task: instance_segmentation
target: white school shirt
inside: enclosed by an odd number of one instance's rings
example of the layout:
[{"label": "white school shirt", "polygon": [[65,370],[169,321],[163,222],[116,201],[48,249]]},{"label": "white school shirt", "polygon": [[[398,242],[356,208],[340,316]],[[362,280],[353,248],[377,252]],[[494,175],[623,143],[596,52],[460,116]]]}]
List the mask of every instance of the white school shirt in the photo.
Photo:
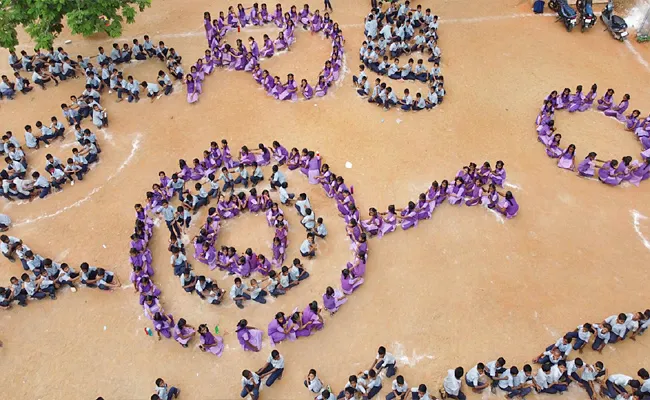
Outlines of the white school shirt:
[{"label": "white school shirt", "polygon": [[285,188],[281,187],[279,189],[279,194],[280,200],[282,204],[286,203],[289,199],[289,195]]},{"label": "white school shirt", "polygon": [[60,179],[65,177],[65,176],[64,172],[57,168],[55,168],[52,173],[52,177],[57,180],[61,180]]},{"label": "white school shirt", "polygon": [[146,88],[149,94],[153,96],[154,95],[158,94],[160,89],[158,85],[159,84],[152,83],[148,83]]},{"label": "white school shirt", "polygon": [[593,334],[589,331],[583,331],[583,325],[579,325],[577,328],[578,337],[579,339],[584,341],[587,342],[589,341],[592,335]]},{"label": "white school shirt", "polygon": [[313,229],[315,225],[315,217],[313,211],[310,215],[306,215],[301,221],[304,226],[308,229]]},{"label": "white school shirt", "polygon": [[513,387],[513,378],[511,373],[507,368],[500,376],[500,378],[507,378],[498,381],[498,386],[502,389],[506,389],[510,387]]},{"label": "white school shirt", "polygon": [[327,229],[324,223],[322,223],[316,227],[316,232],[317,234],[322,236],[326,236],[328,233]]},{"label": "white school shirt", "polygon": [[8,236],[9,242],[9,244],[2,242],[0,242],[0,251],[1,249],[2,253],[7,254],[9,251],[9,246],[14,244],[20,242],[20,239],[17,238],[12,236]]},{"label": "white school shirt", "polygon": [[407,63],[403,65],[402,68],[401,74],[402,78],[406,77],[412,70],[411,65],[408,63]]},{"label": "white school shirt", "polygon": [[399,26],[401,27],[396,28],[395,32],[395,36],[397,36],[402,40],[400,41],[404,41],[405,35],[405,30],[403,26]]},{"label": "white school shirt", "polygon": [[389,76],[393,75],[399,71],[399,68],[397,64],[396,63],[392,63],[389,68],[387,73]]},{"label": "white school shirt", "polygon": [[604,321],[608,323],[612,326],[611,332],[612,332],[622,338],[624,337],[626,330],[625,322],[621,324],[617,322],[617,315],[614,315],[609,317]]},{"label": "white school shirt", "polygon": [[153,43],[149,40],[145,40],[143,43],[143,46],[145,50],[150,50],[154,48],[154,47]]},{"label": "white school shirt", "polygon": [[308,198],[304,199],[306,200],[297,200],[296,202],[296,206],[298,206],[300,211],[301,215],[305,216],[305,210],[308,208],[312,208]]},{"label": "white school shirt", "polygon": [[627,376],[623,374],[613,374],[608,377],[608,381],[614,383],[612,384],[618,385],[624,387],[628,385],[629,381],[633,379],[632,377]]},{"label": "white school shirt", "polygon": [[361,88],[364,94],[369,94],[370,90],[370,85],[367,80],[363,85],[363,87]]},{"label": "white school shirt", "polygon": [[262,289],[258,284],[250,293],[250,295],[252,299],[256,299],[258,297],[262,290]]},{"label": "white school shirt", "polygon": [[172,85],[171,79],[169,78],[168,74],[164,74],[164,77],[162,79],[163,82],[166,86],[171,85]]},{"label": "white school shirt", "polygon": [[278,360],[274,359],[271,355],[267,360],[267,362],[271,364],[273,368],[278,369],[284,369],[284,360],[283,356],[280,355],[279,359]]},{"label": "white school shirt", "polygon": [[314,379],[309,382],[307,387],[311,392],[316,393],[320,393],[323,388],[322,382],[320,380],[317,376]]},{"label": "white school shirt", "polygon": [[492,377],[496,376],[496,365],[497,361],[495,360],[493,361],[491,361],[486,364],[486,367],[488,375]]},{"label": "white school shirt", "polygon": [[110,56],[113,61],[115,61],[121,58],[121,52],[119,49],[113,48],[111,51]]},{"label": "white school shirt", "polygon": [[[181,285],[184,286],[190,283],[195,276],[194,272],[190,270],[189,277],[186,279],[184,274],[181,274],[181,276],[179,278]],[[197,287],[196,283],[195,285],[195,289]]]},{"label": "white school shirt", "polygon": [[446,392],[447,393],[454,396],[457,396],[460,390],[461,386],[461,381],[455,377],[455,371],[449,368],[448,373],[443,382],[443,385]]},{"label": "white school shirt", "polygon": [[392,385],[392,389],[393,391],[397,391],[400,394],[405,393],[408,389],[408,385],[406,381],[401,385],[396,381],[398,380],[393,380]]},{"label": "white school shirt", "polygon": [[562,373],[557,365],[553,365],[551,368],[551,372],[550,376],[551,380],[549,383],[549,384],[553,384],[557,383],[562,375]]},{"label": "white school shirt", "polygon": [[578,368],[575,363],[575,360],[570,360],[566,361],[567,374],[570,376],[572,373],[577,371],[578,369]]},{"label": "white school shirt", "polygon": [[219,184],[218,179],[214,179],[216,180],[209,181],[210,186],[211,190],[215,190],[220,188]]},{"label": "white school shirt", "polygon": [[410,95],[410,94],[403,97],[403,102],[407,105],[411,105],[413,102],[412,98]]},{"label": "white school shirt", "polygon": [[545,389],[549,387],[549,383],[550,377],[545,373],[541,367],[540,367],[535,377],[535,381],[540,388]]},{"label": "white school shirt", "polygon": [[11,225],[11,221],[10,217],[4,214],[0,214],[0,224],[7,226]]},{"label": "white school shirt", "polygon": [[[210,283],[211,285],[211,280],[208,278],[206,278],[205,283],[201,284],[201,281],[197,279],[196,283],[195,284],[195,289],[198,293],[202,293],[206,288]],[[185,281],[181,280],[181,283],[185,283],[183,282]],[[183,275],[181,275],[181,279],[182,278]]]},{"label": "white school shirt", "polygon": [[241,297],[246,289],[247,289],[247,286],[242,282],[241,287],[236,287],[238,286],[234,284],[231,288],[229,295],[231,299],[235,299],[237,297]]},{"label": "white school shirt", "polygon": [[1,81],[0,84],[0,93],[9,91],[11,89],[9,85],[3,81]]},{"label": "white school shirt", "polygon": [[[365,389],[360,382],[358,379],[356,387],[354,389],[360,393],[364,395],[367,393],[366,389]],[[345,385],[344,390],[349,387],[351,387],[350,381]]]},{"label": "white school shirt", "polygon": [[582,379],[588,381],[594,381],[597,373],[594,366],[593,366],[589,364],[585,364],[584,369],[581,376]]},{"label": "white school shirt", "polygon": [[532,377],[531,376],[527,376],[525,372],[522,369],[513,379],[513,387],[517,387],[520,386],[528,381],[532,379]]},{"label": "white school shirt", "polygon": [[405,4],[401,4],[398,10],[398,17],[404,15],[406,15],[409,10],[409,9]]},{"label": "white school shirt", "polygon": [[24,288],[28,294],[28,295],[33,296],[36,292],[37,288],[36,286],[36,282],[32,279],[31,278],[29,282],[24,282]]},{"label": "white school shirt", "polygon": [[633,313],[630,313],[626,314],[627,318],[625,322],[625,326],[628,331],[635,332],[639,327],[639,322],[634,320],[634,315]]},{"label": "white school shirt", "polygon": [[132,93],[138,93],[139,91],[139,83],[137,80],[133,79],[133,82],[127,82],[126,88]]},{"label": "white school shirt", "polygon": [[180,178],[179,177],[175,183],[174,180],[170,180],[168,184],[168,187],[170,187],[174,189],[182,189],[184,186],[185,181],[182,179]]},{"label": "white school shirt", "polygon": [[420,109],[424,109],[426,107],[426,103],[424,99],[424,98],[421,97],[417,102],[416,107]]},{"label": "white school shirt", "polygon": [[62,67],[61,69],[62,65],[59,63],[55,63],[54,65],[50,65],[48,68],[49,72],[53,74],[57,74],[61,73]]},{"label": "white school shirt", "polygon": [[253,174],[253,176],[258,178],[261,179],[263,178],[263,173],[261,167],[257,166],[254,171]]},{"label": "white school shirt", "polygon": [[242,383],[242,387],[257,385],[259,384],[260,380],[259,376],[254,372],[251,372],[252,375],[250,379],[244,378],[243,376],[241,381]]},{"label": "white school shirt", "polygon": [[374,380],[370,380],[367,385],[368,390],[370,390],[373,388],[382,386],[382,379],[380,375],[376,375],[376,376]]},{"label": "white school shirt", "polygon": [[368,78],[367,77],[365,70],[363,71],[361,71],[358,76],[358,82],[361,82],[364,77]]},{"label": "white school shirt", "polygon": [[108,284],[107,279],[114,276],[113,272],[106,270],[105,269],[105,273],[103,277],[99,280],[98,285],[106,285]]},{"label": "white school shirt", "polygon": [[73,155],[73,161],[78,164],[85,165],[87,165],[88,162],[87,162],[86,158],[78,154],[77,155]]},{"label": "white school shirt", "polygon": [[24,82],[22,77],[20,77],[16,79],[15,86],[15,90],[18,91],[22,91],[24,88],[25,87]]},{"label": "white school shirt", "polygon": [[366,45],[361,47],[359,51],[359,56],[363,58],[367,50],[367,43]]},{"label": "white school shirt", "polygon": [[645,381],[641,387],[640,390],[642,393],[650,393],[650,379],[649,379]]},{"label": "white school shirt", "polygon": [[420,64],[416,64],[414,72],[416,73],[414,74],[419,74],[426,73],[427,71],[426,67],[424,65]]},{"label": "white school shirt", "polygon": [[390,40],[392,36],[392,26],[389,24],[385,24],[382,28],[379,33],[383,35],[383,36],[386,40]]},{"label": "white school shirt", "polygon": [[469,370],[466,374],[465,377],[466,381],[476,387],[478,384],[480,375],[478,371],[477,366],[475,366]]},{"label": "white school shirt", "polygon": [[170,258],[170,264],[175,265],[180,265],[187,261],[187,260],[186,256],[182,253],[179,252],[178,256],[177,256],[173,254],[172,255]]},{"label": "white school shirt", "polygon": [[408,24],[404,27],[406,33],[411,36],[413,36],[414,32],[414,29],[412,25]]},{"label": "white school shirt", "polygon": [[287,288],[289,287],[290,282],[289,275],[280,274],[280,278],[279,280],[280,286],[281,286],[286,289]]},{"label": "white school shirt", "polygon": [[397,98],[394,92],[390,92],[388,95],[388,99],[386,99],[395,103],[397,103]]},{"label": "white school shirt", "polygon": [[275,182],[276,181],[280,183],[281,184],[285,182],[286,182],[286,178],[284,174],[280,171],[279,170],[273,174],[273,179],[271,179]]},{"label": "white school shirt", "polygon": [[374,39],[377,35],[377,23],[376,19],[368,20],[365,24],[365,30],[367,31],[367,35]]},{"label": "white school shirt", "polygon": [[563,342],[563,338],[561,338],[556,341],[555,345],[565,357],[570,353],[572,349],[572,345],[571,343],[565,344]]},{"label": "white school shirt", "polygon": [[40,74],[35,71],[34,71],[32,75],[32,81],[35,82],[38,80],[43,80],[43,78]]},{"label": "white school shirt", "polygon": [[162,206],[161,211],[166,222],[167,221],[173,221],[174,219],[174,215],[175,211],[173,207],[170,205],[166,206],[168,207],[163,207]]},{"label": "white school shirt", "polygon": [[306,254],[310,252],[310,245],[311,245],[308,239],[305,239],[301,245],[300,248],[301,253],[305,253]]},{"label": "white school shirt", "polygon": [[24,132],[26,146],[29,148],[35,148],[37,145],[37,141],[33,133],[29,132]]},{"label": "white school shirt", "polygon": [[289,269],[288,274],[289,272],[289,278],[293,281],[298,280],[298,278],[300,274],[300,269],[296,265],[292,265]]}]

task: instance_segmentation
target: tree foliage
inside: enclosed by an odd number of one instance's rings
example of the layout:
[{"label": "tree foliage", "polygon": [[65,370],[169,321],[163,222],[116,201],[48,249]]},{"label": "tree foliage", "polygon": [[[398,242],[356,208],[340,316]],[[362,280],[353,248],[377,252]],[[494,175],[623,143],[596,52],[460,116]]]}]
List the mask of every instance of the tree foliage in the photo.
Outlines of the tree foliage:
[{"label": "tree foliage", "polygon": [[122,32],[124,22],[133,24],[137,10],[142,11],[151,4],[151,0],[0,0],[0,47],[13,48],[18,45],[18,39],[17,28],[22,25],[26,31],[35,42],[37,48],[49,48],[63,28],[64,18],[67,18],[67,23],[73,34],[91,35],[97,32],[104,32],[113,37],[119,37]]}]

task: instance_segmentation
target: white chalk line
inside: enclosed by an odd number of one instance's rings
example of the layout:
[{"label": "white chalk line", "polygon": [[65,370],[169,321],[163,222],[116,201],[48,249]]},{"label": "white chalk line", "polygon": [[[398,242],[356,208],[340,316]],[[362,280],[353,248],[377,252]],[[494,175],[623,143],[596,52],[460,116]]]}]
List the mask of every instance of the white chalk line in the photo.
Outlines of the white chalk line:
[{"label": "white chalk line", "polygon": [[420,362],[426,359],[432,360],[436,357],[432,355],[422,354],[417,354],[414,349],[412,352],[411,357],[407,356],[406,351],[403,344],[397,341],[392,343],[392,349],[394,357],[399,361],[401,365],[405,365],[410,367],[414,367]]},{"label": "white chalk line", "polygon": [[14,224],[14,226],[18,226],[27,225],[44,219],[48,219],[59,215],[73,208],[78,207],[89,200],[94,194],[98,192],[110,181],[122,172],[123,169],[131,162],[140,146],[140,139],[142,134],[138,132],[132,143],[132,148],[130,154],[120,166],[116,169],[114,173],[109,176],[104,184],[95,188],[85,197],[51,214],[44,214],[35,218],[22,220]]},{"label": "white chalk line", "polygon": [[625,45],[630,52],[634,55],[638,62],[642,65],[647,69],[650,69],[650,65],[643,57],[634,47],[628,40],[625,40]]},{"label": "white chalk line", "polygon": [[646,248],[650,250],[650,241],[646,239],[645,235],[641,231],[641,221],[649,219],[647,217],[636,210],[629,210],[632,216],[634,229]]}]

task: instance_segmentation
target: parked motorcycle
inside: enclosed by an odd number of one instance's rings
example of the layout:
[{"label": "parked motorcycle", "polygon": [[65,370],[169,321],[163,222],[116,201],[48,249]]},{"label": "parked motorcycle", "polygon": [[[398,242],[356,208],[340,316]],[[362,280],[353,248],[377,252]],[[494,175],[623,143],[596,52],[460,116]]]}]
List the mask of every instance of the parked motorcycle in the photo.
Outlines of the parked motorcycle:
[{"label": "parked motorcycle", "polygon": [[581,33],[588,29],[594,26],[597,20],[593,12],[592,4],[592,0],[578,0],[576,4],[578,11],[580,13],[581,29]]},{"label": "parked motorcycle", "polygon": [[611,33],[615,39],[622,41],[626,39],[628,35],[627,28],[627,24],[623,18],[613,14],[613,0],[609,0],[606,6],[601,15],[601,19]]},{"label": "parked motorcycle", "polygon": [[571,32],[576,25],[577,21],[577,14],[575,10],[567,3],[567,0],[550,0],[548,4],[549,8],[554,11],[558,13],[557,21],[562,21],[564,24],[568,32]]}]

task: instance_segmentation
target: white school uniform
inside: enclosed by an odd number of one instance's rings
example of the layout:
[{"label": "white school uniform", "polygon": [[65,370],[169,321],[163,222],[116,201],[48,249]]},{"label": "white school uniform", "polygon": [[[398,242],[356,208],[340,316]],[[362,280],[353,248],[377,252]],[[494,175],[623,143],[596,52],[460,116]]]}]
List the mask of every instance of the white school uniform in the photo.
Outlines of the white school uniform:
[{"label": "white school uniform", "polygon": [[454,395],[452,396],[457,396],[460,390],[461,386],[461,381],[455,377],[455,370],[449,368],[448,373],[443,382],[443,386],[447,394]]},{"label": "white school uniform", "polygon": [[618,323],[617,320],[618,316],[617,315],[613,315],[604,320],[612,326],[611,332],[612,332],[616,335],[617,335],[621,338],[623,338],[625,334],[626,330],[625,322],[623,323]]},{"label": "white school uniform", "polygon": [[474,387],[478,386],[479,382],[480,374],[479,374],[477,366],[476,365],[468,371],[465,376],[466,382],[471,383]]},{"label": "white school uniform", "polygon": [[310,381],[309,381],[307,386],[310,391],[314,393],[320,393],[323,389],[323,385],[319,378],[316,376],[315,378]]}]

